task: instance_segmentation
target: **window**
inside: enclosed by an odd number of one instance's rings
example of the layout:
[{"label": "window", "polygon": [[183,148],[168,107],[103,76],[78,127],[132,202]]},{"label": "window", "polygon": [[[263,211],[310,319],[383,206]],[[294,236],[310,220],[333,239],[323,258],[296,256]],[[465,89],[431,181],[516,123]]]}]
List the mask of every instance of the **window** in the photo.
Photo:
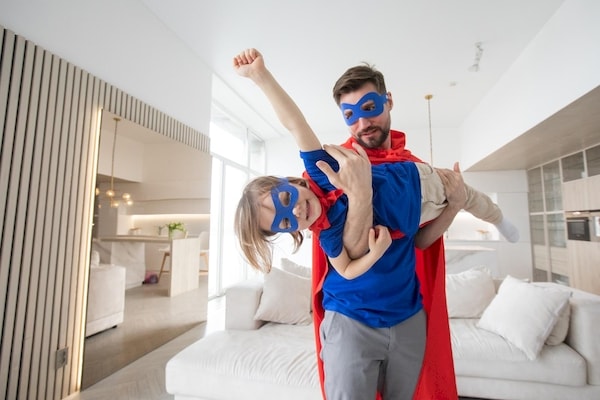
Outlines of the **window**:
[{"label": "window", "polygon": [[562,210],[562,193],[560,173],[559,162],[557,161],[547,164],[542,167],[543,172],[543,176],[545,207],[545,211],[557,211]]},{"label": "window", "polygon": [[585,170],[584,163],[583,154],[584,153],[580,152],[575,154],[562,158],[561,162],[562,166],[563,176],[563,182],[567,182],[585,177]]},{"label": "window", "polygon": [[586,156],[587,168],[587,172],[588,176],[600,175],[600,145],[591,148],[586,150],[585,154]]},{"label": "window", "polygon": [[209,297],[215,297],[223,294],[226,288],[240,281],[247,279],[252,272],[242,258],[234,231],[234,216],[243,189],[251,177],[264,174],[266,163],[265,142],[247,128],[234,120],[214,106],[210,128],[211,146],[211,152],[213,156],[211,199],[211,239],[211,259],[211,269],[209,275]]},{"label": "window", "polygon": [[248,158],[246,148],[246,129],[242,126],[234,122],[222,113],[218,111],[213,107],[213,114],[210,126],[211,153],[219,155],[230,160],[234,160],[241,165],[247,165]]},{"label": "window", "polygon": [[562,282],[568,282],[568,269],[566,265],[566,236],[563,211],[562,194],[562,184],[560,162],[557,160],[528,171],[529,202],[530,222],[533,256],[533,280],[538,281],[560,280]]},{"label": "window", "polygon": [[543,194],[541,174],[541,169],[542,168],[538,167],[527,172],[528,179],[529,193],[528,199],[529,203],[529,212],[541,212],[544,210],[543,201]]}]

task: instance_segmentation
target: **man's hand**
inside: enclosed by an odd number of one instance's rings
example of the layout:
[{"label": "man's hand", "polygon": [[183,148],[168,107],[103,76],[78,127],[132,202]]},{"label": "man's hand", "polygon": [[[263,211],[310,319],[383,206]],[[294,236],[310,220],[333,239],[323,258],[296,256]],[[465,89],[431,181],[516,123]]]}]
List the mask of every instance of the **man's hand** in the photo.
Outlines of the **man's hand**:
[{"label": "man's hand", "polygon": [[444,186],[446,196],[448,204],[437,218],[419,230],[415,238],[415,242],[416,246],[422,249],[428,247],[440,237],[448,228],[457,214],[464,206],[466,202],[466,188],[460,170],[458,162],[454,164],[454,170],[442,169],[436,169]]},{"label": "man's hand", "polygon": [[354,147],[356,151],[335,145],[325,145],[324,149],[339,162],[339,172],[335,173],[327,163],[320,161],[316,164],[328,178],[332,185],[343,190],[348,199],[348,208],[346,220],[344,227],[343,242],[349,257],[354,260],[364,255],[369,250],[369,232],[373,223],[372,194],[372,174],[371,165],[365,150],[357,143]]},{"label": "man's hand", "polygon": [[317,165],[321,171],[325,174],[333,186],[344,191],[349,197],[357,196],[366,201],[371,202],[372,194],[372,177],[371,164],[365,151],[360,145],[355,144],[355,151],[336,145],[324,145],[323,147],[339,164],[339,170],[337,173],[324,161],[318,161]]},{"label": "man's hand", "polygon": [[444,186],[446,198],[448,202],[448,207],[459,210],[463,208],[467,200],[466,190],[464,182],[458,162],[455,162],[453,170],[445,169],[436,169],[437,172]]}]

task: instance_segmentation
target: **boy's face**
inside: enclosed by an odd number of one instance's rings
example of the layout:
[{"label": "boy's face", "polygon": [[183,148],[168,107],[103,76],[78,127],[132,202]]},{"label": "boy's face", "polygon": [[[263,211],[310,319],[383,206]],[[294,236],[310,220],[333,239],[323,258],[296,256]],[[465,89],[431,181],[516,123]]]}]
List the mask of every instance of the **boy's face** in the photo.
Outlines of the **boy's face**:
[{"label": "boy's face", "polygon": [[[358,143],[367,148],[380,148],[389,149],[391,145],[389,134],[391,124],[390,111],[393,105],[391,93],[387,92],[387,101],[383,106],[382,112],[378,114],[366,112],[364,117],[360,117],[353,123],[349,125],[349,129],[350,133]],[[376,107],[376,101],[361,101],[365,95],[376,91],[375,85],[371,83],[367,83],[359,89],[353,92],[347,93],[340,97],[340,104],[346,103],[347,104],[366,107],[365,112],[371,107]],[[342,111],[345,121],[349,121],[347,113],[352,112],[348,109]]]},{"label": "boy's face", "polygon": [[261,209],[260,207],[259,226],[262,230],[274,232],[292,232],[307,229],[315,222],[322,212],[322,208],[318,198],[310,189],[301,185],[285,181],[286,183],[275,188],[270,192],[264,194],[260,199]]}]

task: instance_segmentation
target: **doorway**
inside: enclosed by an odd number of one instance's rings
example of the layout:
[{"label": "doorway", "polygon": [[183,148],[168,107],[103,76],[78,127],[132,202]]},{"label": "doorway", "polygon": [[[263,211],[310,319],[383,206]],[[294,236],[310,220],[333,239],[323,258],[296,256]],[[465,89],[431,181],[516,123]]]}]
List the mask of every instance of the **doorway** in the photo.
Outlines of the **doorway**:
[{"label": "doorway", "polygon": [[[168,294],[169,273],[164,274],[157,283],[143,283],[149,275],[158,274],[163,254],[160,250],[169,245],[168,231],[162,227],[174,221],[181,222],[190,238],[210,231],[210,201],[212,157],[207,153],[193,148],[106,111],[101,111],[96,182],[96,197],[92,230],[91,259],[97,258],[97,265],[90,267],[90,287],[95,279],[94,268],[105,269],[112,265],[125,269],[125,284],[115,295],[97,294],[88,296],[88,311],[92,303],[106,303],[115,296],[123,296],[123,319],[114,327],[110,325],[85,338],[83,358],[82,389],[86,388],[147,353],[206,320],[208,271],[198,271],[199,288],[171,298]],[[117,240],[125,241],[133,237],[136,241],[136,255],[124,261],[115,262],[113,243]],[[106,193],[111,189],[120,200],[126,192],[132,204],[121,201],[116,207]]]}]

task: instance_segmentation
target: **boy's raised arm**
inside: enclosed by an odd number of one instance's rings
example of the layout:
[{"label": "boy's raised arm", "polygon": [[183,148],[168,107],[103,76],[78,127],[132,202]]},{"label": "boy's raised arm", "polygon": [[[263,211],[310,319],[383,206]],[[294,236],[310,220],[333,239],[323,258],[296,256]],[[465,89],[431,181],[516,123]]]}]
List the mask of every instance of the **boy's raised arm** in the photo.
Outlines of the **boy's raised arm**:
[{"label": "boy's raised arm", "polygon": [[298,146],[301,151],[309,151],[316,150],[321,148],[321,144],[313,130],[308,124],[304,116],[296,104],[275,79],[268,69],[266,68],[262,54],[257,49],[247,49],[234,57],[233,62],[234,68],[239,75],[251,79],[264,93],[268,99],[282,124],[293,136]]}]

